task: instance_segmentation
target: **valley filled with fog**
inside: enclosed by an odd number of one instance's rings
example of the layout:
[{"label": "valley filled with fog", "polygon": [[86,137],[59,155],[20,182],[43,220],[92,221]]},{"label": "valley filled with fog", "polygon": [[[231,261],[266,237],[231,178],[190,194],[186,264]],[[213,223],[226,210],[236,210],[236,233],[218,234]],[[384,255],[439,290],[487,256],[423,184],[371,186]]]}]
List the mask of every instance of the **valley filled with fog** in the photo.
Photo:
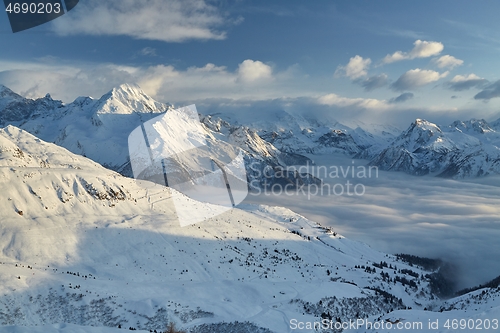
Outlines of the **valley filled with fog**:
[{"label": "valley filled with fog", "polygon": [[[500,252],[500,218],[499,193],[500,177],[494,176],[464,180],[455,180],[429,176],[413,176],[400,172],[387,172],[380,170],[369,177],[366,160],[354,160],[342,154],[308,156],[317,164],[310,171],[321,179],[327,184],[323,193],[314,188],[309,191],[291,191],[279,194],[279,188],[274,195],[270,191],[250,194],[244,202],[272,205],[283,205],[308,218],[319,222],[352,239],[366,243],[378,250],[390,253],[405,253],[433,258],[440,258],[457,266],[458,288],[462,288],[483,283],[500,275],[500,263],[496,255]],[[352,188],[358,184],[363,184],[364,194],[357,196]],[[346,181],[350,182],[350,195],[347,194]],[[366,179],[359,172],[366,168]],[[333,188],[334,184],[339,184],[334,194]],[[341,186],[345,189],[344,193],[340,196]],[[362,191],[358,185],[358,195]],[[353,177],[352,166],[355,172]]]}]

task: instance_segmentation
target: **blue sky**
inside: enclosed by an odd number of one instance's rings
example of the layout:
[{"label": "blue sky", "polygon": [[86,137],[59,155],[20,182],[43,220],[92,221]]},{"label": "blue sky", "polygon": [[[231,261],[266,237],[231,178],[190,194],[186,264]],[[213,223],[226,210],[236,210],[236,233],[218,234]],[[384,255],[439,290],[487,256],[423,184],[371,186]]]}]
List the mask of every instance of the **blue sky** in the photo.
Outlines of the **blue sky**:
[{"label": "blue sky", "polygon": [[0,15],[0,83],[28,97],[40,97],[50,92],[53,97],[69,102],[81,94],[98,97],[120,83],[137,83],[149,94],[161,101],[180,105],[194,102],[210,111],[227,108],[245,112],[253,108],[288,108],[309,113],[328,114],[340,120],[354,118],[369,122],[393,122],[401,127],[418,117],[441,123],[474,117],[490,120],[500,117],[500,56],[500,22],[497,17],[500,7],[499,2],[442,1],[273,1],[133,0],[82,0],[74,10],[49,24],[12,35],[6,15]]}]

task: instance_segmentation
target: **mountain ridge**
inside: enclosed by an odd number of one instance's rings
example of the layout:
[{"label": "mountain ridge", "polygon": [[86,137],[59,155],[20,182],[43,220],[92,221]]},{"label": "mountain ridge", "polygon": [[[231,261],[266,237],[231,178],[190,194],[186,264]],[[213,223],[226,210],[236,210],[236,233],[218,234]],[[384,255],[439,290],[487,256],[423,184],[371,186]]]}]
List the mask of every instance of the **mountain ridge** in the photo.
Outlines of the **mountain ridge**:
[{"label": "mountain ridge", "polygon": [[[88,157],[108,168],[129,177],[133,177],[128,148],[128,135],[137,127],[149,120],[173,109],[171,105],[158,102],[144,93],[138,85],[124,84],[113,89],[97,100],[89,97],[79,97],[73,102],[66,105],[59,101],[53,101],[49,96],[42,99],[32,100],[22,98],[21,102],[9,103],[6,108],[0,110],[0,124],[11,124],[22,128],[47,141],[55,143],[68,149],[74,153]],[[285,172],[278,175],[290,164],[300,164],[310,160],[304,156],[279,151],[270,144],[260,139],[256,133],[250,132],[248,128],[230,126],[219,132],[211,125],[209,120],[200,120],[204,123],[207,139],[215,143],[233,141],[244,151],[249,177],[249,184],[272,184],[279,181],[295,184],[320,183],[312,176]],[[265,180],[262,171],[266,168],[270,168],[272,175]],[[18,111],[15,117],[9,115],[14,104]],[[172,125],[182,135],[182,123]],[[236,139],[236,132],[241,137],[246,136],[247,140]],[[47,103],[47,107],[37,107]]]},{"label": "mountain ridge", "polygon": [[[500,173],[499,155],[500,139],[500,119],[489,123],[483,119],[458,120],[444,127],[422,119],[416,119],[406,130],[400,131],[391,126],[371,125],[353,121],[350,127],[332,120],[325,123],[283,110],[268,113],[263,120],[248,116],[239,119],[237,114],[217,114],[203,115],[200,120],[206,127],[207,133],[217,140],[234,143],[247,153],[247,161],[260,161],[263,171],[264,165],[283,169],[290,165],[308,163],[307,154],[325,154],[341,152],[350,156],[368,160],[369,164],[388,171],[400,171],[415,175],[431,175],[461,179]],[[46,140],[65,147],[75,153],[89,157],[107,167],[130,177],[132,173],[126,145],[126,135],[143,122],[172,109],[172,105],[157,102],[135,84],[124,84],[113,89],[97,100],[89,97],[80,97],[70,104],[55,101],[49,96],[34,100],[26,99],[4,87],[0,96],[0,126],[11,124],[22,128]]]}]

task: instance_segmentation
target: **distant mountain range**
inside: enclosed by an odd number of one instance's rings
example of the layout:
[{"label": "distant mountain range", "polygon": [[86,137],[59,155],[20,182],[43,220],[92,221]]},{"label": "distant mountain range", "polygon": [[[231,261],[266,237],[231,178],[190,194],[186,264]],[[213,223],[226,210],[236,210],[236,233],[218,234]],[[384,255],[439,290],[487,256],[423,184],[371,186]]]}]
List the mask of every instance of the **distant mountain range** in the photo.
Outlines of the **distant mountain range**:
[{"label": "distant mountain range", "polygon": [[[382,170],[393,171],[402,171],[412,175],[431,175],[452,178],[464,178],[485,176],[500,173],[500,119],[490,124],[482,119],[478,120],[456,121],[446,126],[440,126],[418,118],[404,132],[390,125],[374,125],[360,124],[355,127],[350,127],[337,122],[325,122],[315,119],[308,119],[279,110],[265,119],[249,121],[245,124],[262,138],[281,151],[305,154],[324,154],[336,152],[344,153],[356,158],[368,160],[370,165],[377,166]],[[238,124],[237,116],[216,115],[211,117],[210,121],[227,126],[231,123]]]},{"label": "distant mountain range", "polygon": [[378,166],[385,170],[403,171],[415,175],[433,174],[442,177],[462,178],[483,176],[500,173],[500,131],[499,121],[489,124],[484,120],[473,119],[466,121],[455,121],[452,125],[440,127],[425,120],[417,119],[407,130],[402,133],[382,151],[374,156],[370,163]]},{"label": "distant mountain range", "polygon": [[[368,159],[369,164],[390,171],[401,171],[414,175],[434,175],[444,177],[461,178],[476,177],[500,173],[500,119],[490,124],[483,120],[456,121],[443,127],[418,118],[404,132],[390,125],[357,124],[351,127],[334,121],[324,121],[289,113],[280,109],[258,117],[241,117],[237,114],[222,114],[200,115],[208,136],[214,140],[221,140],[237,146],[244,150],[247,162],[258,162],[259,168],[269,167],[282,170],[288,166],[312,163],[304,154],[344,153],[356,158]],[[69,104],[54,100],[49,95],[35,100],[24,98],[0,84],[0,126],[13,125],[28,131],[46,141],[55,143],[75,153],[88,157],[101,164],[126,176],[132,176],[127,146],[127,136],[138,125],[171,109],[172,105],[161,103],[148,96],[137,86],[125,84],[114,89],[97,100],[89,97],[81,97]],[[307,175],[295,175],[291,173],[286,177],[286,182],[310,184],[319,181]],[[249,169],[250,176],[255,172]]]}]

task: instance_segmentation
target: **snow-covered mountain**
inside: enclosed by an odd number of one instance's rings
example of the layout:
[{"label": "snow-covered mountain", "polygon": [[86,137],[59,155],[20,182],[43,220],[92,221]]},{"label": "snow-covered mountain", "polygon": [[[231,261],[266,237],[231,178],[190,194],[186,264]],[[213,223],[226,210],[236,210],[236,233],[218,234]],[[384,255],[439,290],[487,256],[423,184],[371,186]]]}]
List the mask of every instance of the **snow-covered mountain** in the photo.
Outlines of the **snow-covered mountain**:
[{"label": "snow-covered mountain", "polygon": [[320,184],[321,180],[309,174],[291,171],[286,168],[288,166],[314,164],[312,160],[305,156],[297,153],[279,150],[271,143],[263,139],[253,130],[243,125],[233,126],[227,122],[219,118],[214,118],[211,116],[204,116],[201,120],[204,125],[210,130],[211,135],[208,140],[227,142],[233,146],[241,148],[245,153],[245,163],[247,167],[248,182],[251,188],[258,188],[269,187],[275,184],[300,186],[306,184]]},{"label": "snow-covered mountain", "polygon": [[241,117],[237,114],[215,114],[207,116],[214,128],[218,129],[228,127],[248,128],[281,151],[305,154],[325,154],[342,152],[355,158],[369,160],[371,165],[377,166],[384,170],[401,171],[414,175],[425,175],[430,174],[444,177],[463,178],[483,176],[500,173],[500,119],[490,125],[484,119],[478,120],[457,121],[447,126],[439,126],[425,120],[418,119],[402,132],[390,125],[382,125],[366,124],[359,121],[352,121],[347,125],[326,119],[322,121],[287,112],[283,110],[277,110],[273,112],[267,112],[260,117]]},{"label": "snow-covered mountain", "polygon": [[[73,152],[90,158],[106,167],[129,177],[133,176],[129,155],[128,136],[133,130],[145,122],[172,109],[171,105],[161,103],[146,95],[138,86],[125,84],[114,89],[97,100],[90,97],[81,97],[66,106],[61,101],[53,101],[49,94],[44,98],[35,100],[25,99],[1,85],[0,106],[0,125],[4,126],[10,124],[21,128],[45,140],[66,148]],[[304,164],[311,160],[301,155],[279,151],[271,144],[263,140],[255,133],[244,127],[234,127],[228,124],[223,131],[216,129],[217,124],[212,124],[208,118],[204,118],[207,139],[215,144],[227,142],[243,149],[246,163],[248,167],[249,183],[256,186],[271,185],[280,181],[295,184],[304,184],[319,183],[319,180],[306,174],[286,173],[286,166],[291,165]],[[179,123],[170,127],[183,131],[183,125]],[[264,169],[269,169],[267,178],[263,178]]]},{"label": "snow-covered mountain", "polygon": [[[85,158],[72,154],[64,149],[44,142],[21,130],[10,126],[0,131],[2,183],[2,235],[0,241],[2,252],[2,293],[2,324],[33,325],[63,321],[75,324],[150,328],[159,329],[163,323],[173,318],[182,323],[211,325],[222,320],[249,319],[263,325],[277,297],[278,302],[300,295],[290,286],[303,280],[305,289],[351,268],[350,260],[361,265],[371,258],[375,262],[388,259],[384,255],[356,242],[350,242],[285,209],[249,206],[247,211],[237,210],[197,226],[181,228],[177,225],[167,188],[153,184],[139,186],[131,179],[122,177]],[[368,284],[370,275],[359,273],[355,274],[358,283]],[[359,290],[352,295],[369,297],[373,293]],[[14,299],[22,308],[10,308]],[[345,284],[332,282],[342,290]],[[335,253],[335,259],[327,259],[330,253]],[[191,203],[194,212],[199,203]],[[254,304],[247,304],[250,294]],[[260,305],[261,299],[270,305]],[[98,313],[90,319],[90,312]]]},{"label": "snow-covered mountain", "polygon": [[[78,329],[87,332],[119,332],[118,327],[161,331],[170,321],[191,332],[291,332],[294,323],[317,322],[325,319],[346,322],[354,318],[376,319],[382,315],[404,321],[423,315],[474,318],[487,308],[486,317],[499,314],[498,290],[487,288],[484,306],[471,306],[464,300],[482,291],[443,303],[436,296],[444,291],[436,273],[406,262],[405,258],[381,253],[361,243],[350,240],[285,208],[246,205],[196,225],[180,228],[168,187],[126,178],[86,158],[38,138],[11,125],[0,130],[0,203],[2,231],[0,237],[0,322],[5,332],[24,332],[22,327],[33,327],[32,332],[74,332]],[[205,204],[185,198],[194,215],[203,210]]]},{"label": "snow-covered mountain", "polygon": [[440,126],[418,118],[410,127],[395,139],[391,144],[372,159],[370,163],[385,170],[402,171],[415,175],[433,174],[438,176],[459,178],[483,176],[500,173],[500,134],[484,120],[457,121],[449,126]]},{"label": "snow-covered mountain", "polygon": [[[328,119],[320,120],[279,109],[262,113],[262,117],[250,114],[220,113],[200,116],[208,137],[216,143],[225,142],[240,148],[244,151],[247,168],[249,183],[259,186],[271,185],[280,182],[296,184],[319,184],[319,180],[305,174],[298,175],[287,171],[287,166],[314,163],[303,155],[314,154],[344,153],[355,158],[366,159],[383,170],[402,171],[414,175],[434,175],[457,178],[476,177],[500,173],[500,119],[489,124],[484,120],[457,121],[447,126],[440,126],[427,121],[418,119],[402,132],[390,125],[376,125],[353,121],[347,125]],[[137,86],[125,84],[114,89],[97,100],[87,97],[81,97],[66,105],[47,96],[34,100],[24,98],[0,84],[0,126],[13,125],[24,129],[46,141],[52,142],[64,147],[75,153],[88,157],[104,166],[129,177],[133,176],[128,153],[127,138],[133,129],[143,123],[172,109],[171,105],[161,103],[148,96]],[[260,177],[265,173],[271,176],[266,178]]]},{"label": "snow-covered mountain", "polygon": [[[91,160],[52,143],[48,143],[17,127],[8,126],[0,130],[0,209],[2,229],[0,243],[0,330],[8,332],[44,332],[119,332],[118,327],[162,331],[170,321],[190,332],[313,332],[306,326],[326,320],[331,324],[360,319],[372,321],[409,323],[421,319],[426,326],[428,318],[448,319],[459,318],[493,320],[500,314],[500,290],[488,287],[442,302],[438,296],[448,294],[450,287],[440,274],[438,262],[421,266],[404,256],[394,256],[377,251],[362,243],[350,240],[285,208],[245,205],[195,225],[180,227],[171,198],[172,189],[156,184],[127,178]],[[227,134],[233,144],[255,148],[254,155],[278,160],[283,157],[276,148],[260,139],[251,129],[229,127]],[[424,131],[433,131],[433,135],[411,137],[406,146],[433,145],[431,137],[440,135],[434,125],[421,123]],[[201,214],[211,205],[183,197],[192,214]],[[62,106],[48,109],[52,114],[72,112]],[[364,332],[383,330],[360,327],[351,331]],[[225,128],[213,132],[214,137],[224,135]],[[440,326],[435,332],[447,332],[446,326]],[[449,141],[443,147],[453,147],[458,143]],[[350,331],[335,329],[326,332]]]},{"label": "snow-covered mountain", "polygon": [[[2,85],[0,92],[0,126],[13,125],[21,128],[47,141],[55,143],[66,148],[75,153],[88,157],[104,166],[129,177],[133,176],[128,153],[127,136],[139,125],[171,109],[171,105],[160,103],[148,96],[137,86],[125,84],[114,89],[97,100],[90,97],[81,97],[66,105],[59,101],[54,101],[49,95],[38,100],[25,99]],[[227,142],[244,150],[246,164],[250,166],[247,170],[250,184],[257,186],[272,185],[278,182],[297,184],[320,183],[309,175],[298,175],[286,171],[287,166],[314,163],[302,154],[316,154],[340,152],[362,158],[370,158],[382,150],[395,135],[396,129],[389,126],[370,126],[363,124],[370,132],[363,129],[356,122],[350,127],[334,121],[325,123],[296,114],[291,114],[283,110],[267,113],[263,120],[258,117],[241,117],[237,115],[219,114],[202,116],[201,121],[206,127],[207,137],[216,141]],[[271,177],[259,177],[265,171]]]},{"label": "snow-covered mountain", "polygon": [[[140,184],[53,144],[47,143],[11,125],[0,131],[1,210],[2,219],[0,274],[0,325],[11,325],[10,332],[22,332],[22,326],[43,326],[44,332],[72,332],[86,325],[85,332],[105,332],[98,327],[133,328],[140,330],[163,330],[170,321],[191,332],[290,332],[294,323],[317,322],[326,319],[347,322],[353,318],[378,318],[380,314],[414,316],[426,308],[440,310],[437,294],[441,291],[432,272],[406,262],[400,257],[384,254],[340,235],[284,208],[261,206],[244,206],[200,224],[181,228],[177,223],[168,188],[147,182]],[[186,199],[194,214],[206,204]],[[491,290],[487,305],[498,311],[498,304],[490,300],[497,291]],[[445,310],[452,317],[458,307],[459,299]],[[466,316],[474,317],[476,312],[470,309]]]},{"label": "snow-covered mountain", "polygon": [[[0,112],[0,126],[10,124],[24,129],[48,142],[53,142],[68,149],[73,152],[88,157],[109,168],[131,176],[128,158],[127,138],[129,133],[142,122],[168,110],[170,106],[155,101],[141,91],[137,86],[123,85],[114,89],[97,100],[89,97],[79,97],[72,103],[65,105],[59,101],[53,101],[49,94],[45,98],[34,100],[19,98],[9,98],[0,103],[6,106]],[[14,94],[4,87],[8,97]]]}]

